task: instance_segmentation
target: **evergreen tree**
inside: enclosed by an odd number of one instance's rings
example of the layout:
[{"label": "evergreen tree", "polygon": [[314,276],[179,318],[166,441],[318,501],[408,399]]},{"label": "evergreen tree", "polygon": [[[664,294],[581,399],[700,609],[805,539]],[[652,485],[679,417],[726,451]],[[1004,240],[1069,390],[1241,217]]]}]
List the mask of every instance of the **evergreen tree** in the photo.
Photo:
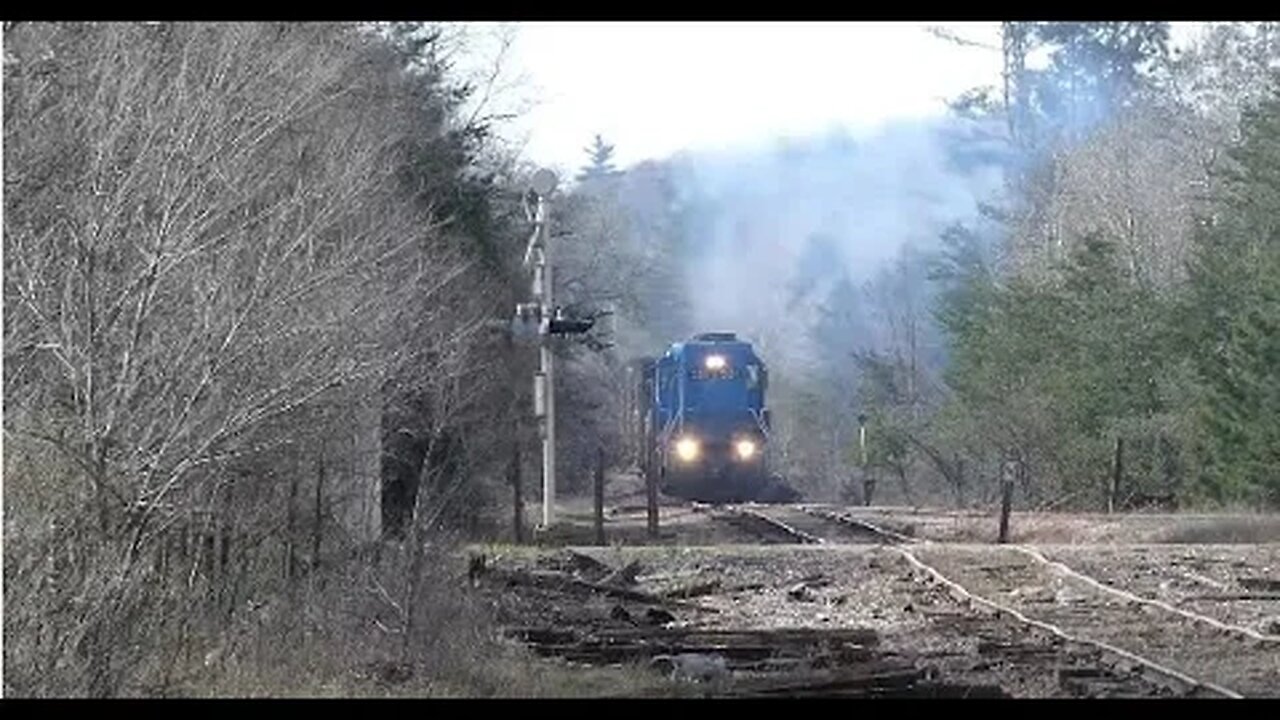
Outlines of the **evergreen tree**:
[{"label": "evergreen tree", "polygon": [[1280,501],[1280,169],[1280,97],[1275,96],[1244,115],[1242,142],[1228,155],[1232,165],[1221,173],[1224,184],[1216,214],[1202,226],[1192,268],[1186,315],[1185,336],[1202,387],[1199,426],[1203,434],[1206,490],[1216,498]]},{"label": "evergreen tree", "polygon": [[593,145],[585,149],[590,159],[588,164],[584,167],[577,177],[578,181],[585,183],[592,181],[615,177],[619,174],[612,161],[615,148],[613,144],[606,143],[600,134],[596,134]]}]

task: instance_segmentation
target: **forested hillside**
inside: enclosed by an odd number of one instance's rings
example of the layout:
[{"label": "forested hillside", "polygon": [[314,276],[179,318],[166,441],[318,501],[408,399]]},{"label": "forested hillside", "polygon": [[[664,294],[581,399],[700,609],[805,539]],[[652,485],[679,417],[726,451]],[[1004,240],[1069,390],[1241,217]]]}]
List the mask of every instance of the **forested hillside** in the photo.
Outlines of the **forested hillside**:
[{"label": "forested hillside", "polygon": [[[1160,497],[1185,504],[1271,505],[1277,501],[1275,394],[1278,380],[1272,323],[1275,244],[1270,227],[1280,35],[1270,23],[1213,23],[1190,48],[1172,49],[1167,23],[1013,23],[1002,24],[1002,82],[954,98],[951,116],[923,123],[896,123],[862,139],[837,133],[734,155],[689,153],[659,163],[675,186],[681,229],[667,234],[674,266],[684,271],[689,325],[734,330],[756,341],[773,367],[776,435],[788,477],[812,497],[861,499],[861,478],[874,475],[884,502],[984,504],[994,501],[1001,462],[1021,462],[1020,505],[1088,510]],[[860,468],[856,417],[867,414],[870,468]],[[647,206],[642,217],[664,216]]]}]

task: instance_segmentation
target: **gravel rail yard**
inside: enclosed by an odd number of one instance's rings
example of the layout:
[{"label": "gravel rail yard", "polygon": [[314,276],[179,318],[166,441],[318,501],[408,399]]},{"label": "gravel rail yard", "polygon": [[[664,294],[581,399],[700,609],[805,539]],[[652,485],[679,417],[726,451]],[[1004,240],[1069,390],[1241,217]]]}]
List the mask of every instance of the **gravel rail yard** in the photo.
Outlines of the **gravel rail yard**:
[{"label": "gravel rail yard", "polygon": [[[507,549],[487,556],[481,585],[492,596],[510,636],[556,662],[640,668],[714,696],[823,695],[870,697],[1264,697],[1280,695],[1280,647],[1270,611],[1280,547],[1272,544],[1195,545],[992,544],[937,539],[938,517],[817,505],[707,505],[664,502],[660,536],[644,538],[644,507],[616,506],[609,514],[610,547],[570,543]],[[981,520],[976,513],[954,514],[965,523]]]}]

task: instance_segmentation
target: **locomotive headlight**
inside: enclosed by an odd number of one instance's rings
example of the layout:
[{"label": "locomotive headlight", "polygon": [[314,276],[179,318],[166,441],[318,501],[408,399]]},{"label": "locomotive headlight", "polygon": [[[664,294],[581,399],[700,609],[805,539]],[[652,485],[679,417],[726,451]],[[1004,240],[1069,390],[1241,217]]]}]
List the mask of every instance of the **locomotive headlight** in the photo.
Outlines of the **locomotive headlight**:
[{"label": "locomotive headlight", "polygon": [[685,437],[678,440],[675,445],[677,455],[682,461],[689,462],[696,460],[700,452],[699,442],[695,439],[690,437]]},{"label": "locomotive headlight", "polygon": [[705,357],[704,363],[707,370],[713,371],[722,370],[726,365],[726,358],[721,355],[709,355]]},{"label": "locomotive headlight", "polygon": [[756,443],[749,439],[742,439],[735,442],[735,448],[738,458],[742,460],[749,460],[754,457],[757,450]]}]

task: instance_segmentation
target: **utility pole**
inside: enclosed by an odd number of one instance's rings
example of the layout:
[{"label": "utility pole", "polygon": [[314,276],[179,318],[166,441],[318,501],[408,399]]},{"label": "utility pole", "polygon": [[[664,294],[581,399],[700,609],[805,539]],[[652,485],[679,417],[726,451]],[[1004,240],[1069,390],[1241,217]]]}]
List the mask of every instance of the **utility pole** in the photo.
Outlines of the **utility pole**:
[{"label": "utility pole", "polygon": [[539,419],[543,449],[543,513],[542,530],[553,526],[556,485],[556,436],[554,386],[554,361],[552,336],[585,334],[594,326],[594,319],[565,317],[561,309],[553,304],[553,273],[549,242],[549,199],[558,182],[556,175],[548,169],[540,169],[532,178],[531,189],[537,198],[536,208],[530,213],[526,204],[526,213],[535,226],[524,256],[524,265],[533,271],[533,302],[518,304],[512,326],[513,333],[522,336],[538,335],[541,366],[534,379],[534,415]]},{"label": "utility pole", "polygon": [[871,505],[875,487],[875,478],[870,475],[870,470],[868,466],[868,459],[866,437],[866,429],[867,415],[860,412],[858,416],[859,430],[860,462],[862,471],[863,487],[863,503],[866,507]]},{"label": "utility pole", "polygon": [[863,413],[858,414],[859,431],[860,463],[864,472],[866,471],[867,465],[866,431],[865,424],[868,417]]},{"label": "utility pole", "polygon": [[[555,490],[556,486],[555,442],[554,358],[550,343],[549,324],[554,313],[553,294],[553,274],[549,251],[548,212],[548,197],[554,191],[557,181],[555,174],[544,168],[535,173],[532,182],[532,189],[538,198],[534,217],[535,231],[530,244],[534,262],[534,300],[539,305],[540,369],[535,378],[535,412],[541,419],[541,434],[543,445],[543,529],[550,528],[554,521]],[[526,252],[526,263],[531,258]]]}]

